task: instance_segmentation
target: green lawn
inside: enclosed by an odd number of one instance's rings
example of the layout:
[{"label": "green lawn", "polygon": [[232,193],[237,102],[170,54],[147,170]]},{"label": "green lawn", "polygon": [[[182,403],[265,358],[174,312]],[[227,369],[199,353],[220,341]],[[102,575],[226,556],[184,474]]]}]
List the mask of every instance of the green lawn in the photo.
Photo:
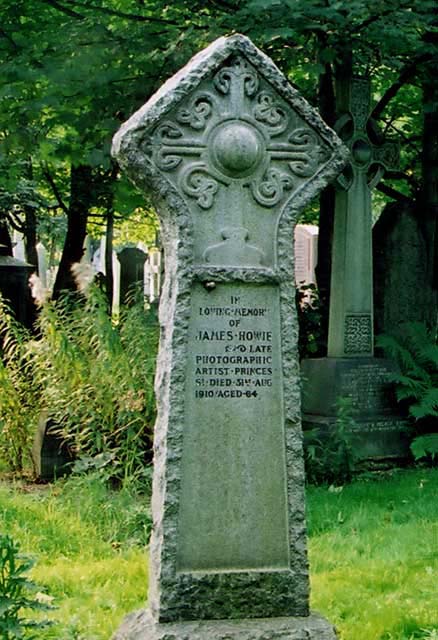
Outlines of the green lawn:
[{"label": "green lawn", "polygon": [[312,607],[326,614],[338,628],[343,640],[405,640],[416,638],[438,638],[438,470],[394,472],[390,477],[356,482],[337,493],[321,488],[311,488],[308,492],[309,546],[312,586]]},{"label": "green lawn", "polygon": [[[438,639],[438,470],[414,470],[362,479],[340,490],[310,487],[308,493],[309,545],[312,591],[312,608],[326,615],[338,627],[342,640],[407,640],[421,638]],[[55,484],[52,488],[29,487],[20,483],[0,485],[0,527],[20,542],[24,552],[35,554],[39,561],[31,576],[47,589],[58,607],[51,616],[59,622],[38,636],[43,640],[107,640],[125,613],[143,605],[147,588],[146,555],[142,546],[147,534],[149,518],[146,500],[140,496],[132,496],[127,492],[109,492],[94,478]]]}]

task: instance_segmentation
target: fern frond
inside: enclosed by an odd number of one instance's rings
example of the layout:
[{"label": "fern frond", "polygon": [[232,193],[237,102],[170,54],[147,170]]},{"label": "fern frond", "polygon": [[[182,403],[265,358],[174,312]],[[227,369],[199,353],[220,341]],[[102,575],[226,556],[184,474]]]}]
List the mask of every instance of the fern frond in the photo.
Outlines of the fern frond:
[{"label": "fern frond", "polygon": [[416,460],[420,459],[430,454],[433,459],[438,453],[438,433],[434,433],[416,437],[412,442],[410,446],[412,452]]},{"label": "fern frond", "polygon": [[429,388],[422,396],[419,402],[415,403],[410,407],[410,411],[411,415],[417,419],[419,419],[430,416],[438,417],[438,388]]}]

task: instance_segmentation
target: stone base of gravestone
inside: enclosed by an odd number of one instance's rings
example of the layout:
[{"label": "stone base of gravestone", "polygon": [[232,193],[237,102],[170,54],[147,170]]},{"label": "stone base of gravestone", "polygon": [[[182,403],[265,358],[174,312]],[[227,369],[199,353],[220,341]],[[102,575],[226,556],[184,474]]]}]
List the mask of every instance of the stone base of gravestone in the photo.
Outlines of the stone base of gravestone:
[{"label": "stone base of gravestone", "polygon": [[397,405],[393,385],[390,378],[395,371],[395,365],[387,359],[371,357],[367,358],[320,358],[303,360],[301,367],[303,383],[302,394],[303,429],[319,428],[323,440],[329,431],[335,429],[338,398],[351,398],[354,426],[348,434],[352,440],[357,461],[373,466],[393,462],[399,463],[410,459],[409,446],[411,437],[407,419],[401,413]]},{"label": "stone base of gravestone", "polygon": [[156,623],[148,610],[142,610],[127,616],[112,640],[336,640],[337,636],[335,628],[323,618],[315,614],[305,617],[288,618],[290,617],[229,620],[207,620],[167,623]]}]

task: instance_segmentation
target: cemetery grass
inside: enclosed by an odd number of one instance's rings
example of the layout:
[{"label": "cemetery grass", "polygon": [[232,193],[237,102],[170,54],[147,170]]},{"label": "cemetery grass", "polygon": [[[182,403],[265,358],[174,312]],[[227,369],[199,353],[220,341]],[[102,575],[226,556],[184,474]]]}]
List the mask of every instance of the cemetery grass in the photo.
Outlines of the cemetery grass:
[{"label": "cemetery grass", "polygon": [[359,480],[342,488],[311,488],[308,492],[309,557],[311,570],[312,608],[325,614],[337,627],[343,640],[412,640],[421,638],[438,639],[438,468],[397,471],[388,474],[364,476]]},{"label": "cemetery grass", "polygon": [[[312,597],[311,606],[336,624],[342,640],[410,640],[438,637],[438,469],[415,469],[362,477],[344,488],[308,487],[309,552],[311,571]],[[30,575],[52,599],[56,609],[49,615],[54,621],[53,626],[38,633],[39,640],[108,640],[125,614],[144,605],[147,586],[147,562],[145,546],[150,526],[150,518],[147,495],[141,495],[134,486],[115,491],[108,488],[97,474],[70,478],[45,487],[18,482],[4,481],[0,483],[0,520],[2,529],[20,543],[22,552],[33,554],[38,562]]]}]

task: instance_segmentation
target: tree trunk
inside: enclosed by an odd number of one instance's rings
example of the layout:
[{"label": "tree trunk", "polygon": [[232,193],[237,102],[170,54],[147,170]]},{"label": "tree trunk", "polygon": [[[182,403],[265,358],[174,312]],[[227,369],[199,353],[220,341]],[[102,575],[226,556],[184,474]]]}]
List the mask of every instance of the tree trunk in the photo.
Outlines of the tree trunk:
[{"label": "tree trunk", "polygon": [[5,218],[0,218],[0,245],[4,245],[2,246],[5,247],[4,254],[11,256],[13,255],[12,247],[12,243],[6,220]]},{"label": "tree trunk", "polygon": [[[328,338],[328,325],[330,301],[330,287],[332,256],[332,248],[335,202],[335,185],[329,185],[320,195],[319,233],[318,238],[318,260],[316,268],[316,276],[318,289],[321,302],[321,327],[325,345]],[[334,75],[331,65],[326,64],[324,70],[319,79],[318,96],[318,105],[321,116],[329,126],[333,128],[338,114],[335,91],[335,78],[352,76],[352,61],[351,52],[348,51],[341,66],[336,67]],[[320,45],[323,50],[323,41]]]},{"label": "tree trunk", "polygon": [[37,219],[35,213],[35,209],[26,205],[25,210],[24,242],[25,246],[26,261],[37,269],[38,269],[38,256],[36,248],[37,240]]},{"label": "tree trunk", "polygon": [[[25,218],[24,233],[24,240],[26,261],[33,266],[37,271],[38,265],[38,256],[36,248],[37,240],[37,219],[34,207],[25,204],[24,209]],[[33,179],[33,170],[32,159],[30,156],[26,162],[26,176],[31,182]]]},{"label": "tree trunk", "polygon": [[437,327],[438,293],[438,163],[438,89],[431,69],[429,69],[428,80],[423,87],[423,142],[422,165],[422,196],[420,200],[420,216],[419,220],[426,244],[425,269],[425,278],[422,284],[424,288],[424,300],[423,311],[424,321],[436,331]]},{"label": "tree trunk", "polygon": [[93,183],[91,166],[80,165],[76,167],[72,166],[70,181],[71,186],[70,199],[67,215],[67,231],[62,255],[53,290],[53,299],[58,299],[62,291],[76,291],[77,287],[71,270],[72,264],[80,262],[83,255],[88,215],[90,206]]}]

